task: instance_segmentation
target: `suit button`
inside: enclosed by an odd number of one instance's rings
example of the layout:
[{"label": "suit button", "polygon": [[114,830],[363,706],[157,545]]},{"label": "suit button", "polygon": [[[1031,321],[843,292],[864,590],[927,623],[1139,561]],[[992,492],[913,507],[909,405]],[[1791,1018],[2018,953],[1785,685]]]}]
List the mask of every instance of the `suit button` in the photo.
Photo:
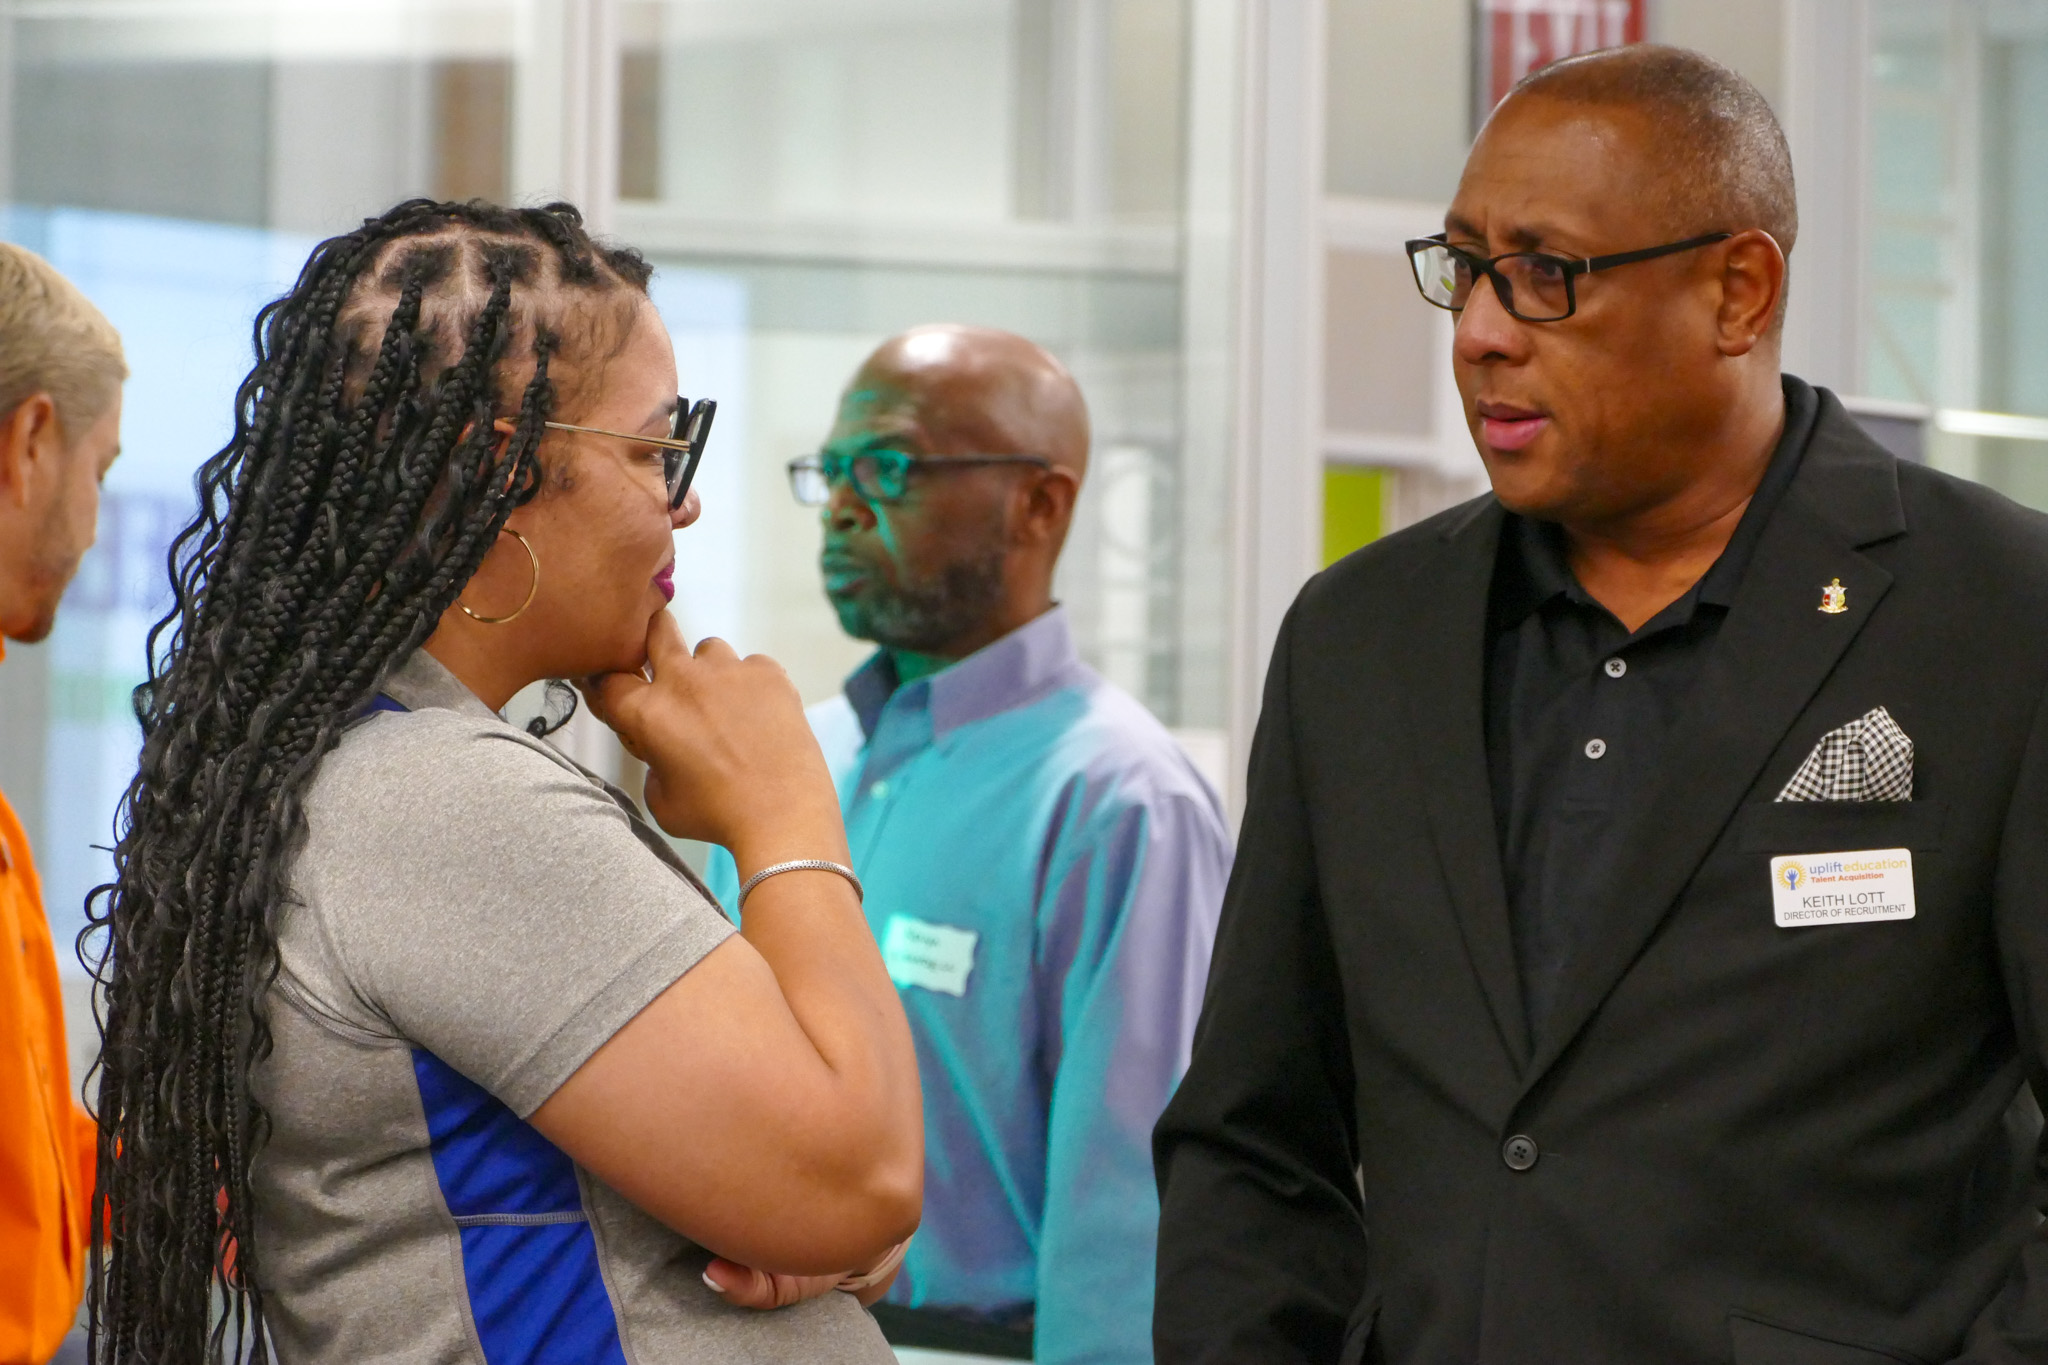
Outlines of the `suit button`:
[{"label": "suit button", "polygon": [[1509,1169],[1518,1172],[1528,1171],[1536,1165],[1540,1154],[1535,1140],[1523,1135],[1516,1135],[1509,1138],[1502,1146],[1502,1159]]}]

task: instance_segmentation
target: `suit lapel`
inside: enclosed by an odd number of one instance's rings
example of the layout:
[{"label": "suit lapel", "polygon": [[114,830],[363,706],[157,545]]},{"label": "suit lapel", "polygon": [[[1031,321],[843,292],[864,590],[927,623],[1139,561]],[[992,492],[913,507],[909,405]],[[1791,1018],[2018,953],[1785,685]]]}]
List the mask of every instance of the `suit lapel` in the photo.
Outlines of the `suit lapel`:
[{"label": "suit lapel", "polygon": [[1518,1072],[1529,1060],[1530,1042],[1513,948],[1485,749],[1484,686],[1488,597],[1504,513],[1491,501],[1453,528],[1418,571],[1405,597],[1409,610],[1401,638],[1411,646],[1402,658],[1403,691],[1430,824],[1465,948],[1505,1047]]},{"label": "suit lapel", "polygon": [[[1904,530],[1891,459],[1856,432],[1831,396],[1824,395],[1821,416],[1805,464],[1764,530],[1726,620],[1676,723],[1663,780],[1637,817],[1613,885],[1597,888],[1591,914],[1580,930],[1525,1080],[1532,1086],[1569,1046],[1647,943],[1691,879],[1792,725],[1864,626],[1890,586],[1892,576],[1856,548]],[[1824,590],[1837,578],[1844,592],[1841,612],[1821,611]]]}]

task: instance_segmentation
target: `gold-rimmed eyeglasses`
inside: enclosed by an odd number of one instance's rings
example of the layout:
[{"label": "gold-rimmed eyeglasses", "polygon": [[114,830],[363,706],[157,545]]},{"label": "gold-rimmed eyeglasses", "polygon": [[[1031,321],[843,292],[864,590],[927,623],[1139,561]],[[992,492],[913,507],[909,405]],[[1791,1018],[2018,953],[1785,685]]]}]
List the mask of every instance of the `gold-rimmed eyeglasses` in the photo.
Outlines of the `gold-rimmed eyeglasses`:
[{"label": "gold-rimmed eyeglasses", "polygon": [[715,400],[701,400],[693,405],[679,394],[669,437],[657,437],[547,420],[543,425],[554,430],[607,436],[662,448],[664,452],[664,477],[670,509],[680,508],[685,500],[704,450],[717,408]]}]

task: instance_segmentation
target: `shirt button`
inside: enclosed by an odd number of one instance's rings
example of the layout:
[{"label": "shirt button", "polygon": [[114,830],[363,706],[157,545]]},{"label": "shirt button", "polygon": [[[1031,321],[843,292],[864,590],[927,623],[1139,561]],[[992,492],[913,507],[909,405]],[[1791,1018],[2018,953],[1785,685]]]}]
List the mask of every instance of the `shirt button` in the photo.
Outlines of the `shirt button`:
[{"label": "shirt button", "polygon": [[1612,678],[1621,678],[1627,671],[1627,662],[1619,657],[1608,659],[1603,666],[1607,675]]},{"label": "shirt button", "polygon": [[1501,1149],[1503,1162],[1511,1171],[1526,1172],[1536,1165],[1540,1154],[1537,1144],[1532,1138],[1524,1135],[1516,1135],[1509,1138]]},{"label": "shirt button", "polygon": [[878,800],[884,799],[889,795],[890,783],[885,779],[874,782],[869,789],[869,797]]},{"label": "shirt button", "polygon": [[1607,751],[1607,742],[1600,738],[1593,738],[1586,742],[1583,752],[1588,759],[1597,760],[1604,756]]}]

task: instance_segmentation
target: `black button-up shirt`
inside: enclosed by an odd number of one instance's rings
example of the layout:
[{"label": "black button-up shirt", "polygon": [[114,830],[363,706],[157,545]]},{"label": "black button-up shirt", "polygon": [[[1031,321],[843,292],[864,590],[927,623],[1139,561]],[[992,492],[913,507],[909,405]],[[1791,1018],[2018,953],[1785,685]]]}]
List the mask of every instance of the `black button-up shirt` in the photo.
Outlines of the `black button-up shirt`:
[{"label": "black button-up shirt", "polygon": [[1539,1035],[1589,903],[1605,891],[1624,853],[1622,816],[1646,802],[1660,777],[1667,738],[1731,605],[1762,529],[1793,478],[1811,434],[1818,401],[1810,386],[1787,378],[1785,434],[1723,554],[1693,587],[1632,633],[1580,587],[1568,565],[1559,526],[1510,515],[1503,526],[1490,597],[1486,683],[1486,749],[1515,948],[1531,1031]]}]

